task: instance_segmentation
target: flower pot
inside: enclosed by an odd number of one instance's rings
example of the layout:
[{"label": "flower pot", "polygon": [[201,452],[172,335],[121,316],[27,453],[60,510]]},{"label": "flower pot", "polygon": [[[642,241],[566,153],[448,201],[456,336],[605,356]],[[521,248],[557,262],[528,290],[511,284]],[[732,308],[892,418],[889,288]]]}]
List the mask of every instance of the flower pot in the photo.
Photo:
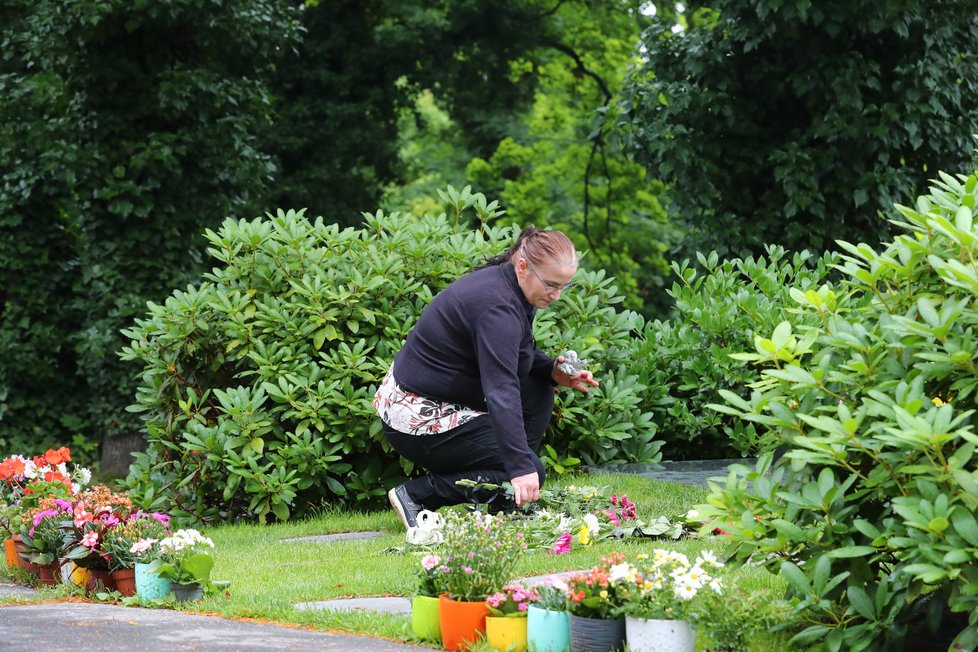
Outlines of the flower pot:
[{"label": "flower pot", "polygon": [[14,543],[15,549],[17,556],[18,563],[22,569],[28,572],[33,572],[32,565],[28,559],[28,555],[26,547],[23,543],[21,536],[17,534],[11,537]]},{"label": "flower pot", "polygon": [[412,608],[411,615],[413,635],[420,640],[432,642],[441,642],[441,636],[439,610],[439,598],[429,596],[417,595],[412,598]]},{"label": "flower pot", "polygon": [[442,596],[439,600],[439,613],[442,642],[444,649],[454,651],[468,649],[470,644],[478,640],[480,634],[485,633],[485,623],[488,612],[488,607],[484,601],[458,601]]},{"label": "flower pot", "polygon": [[497,650],[506,650],[510,652],[524,652],[527,647],[527,635],[528,621],[526,617],[510,617],[486,616],[486,640],[490,646]]},{"label": "flower pot", "polygon": [[17,549],[14,541],[11,537],[4,540],[4,549],[7,567],[10,568],[14,568],[19,566],[19,558],[17,554]]},{"label": "flower pot", "polygon": [[626,636],[630,652],[693,652],[695,648],[696,636],[695,630],[691,627],[688,621],[682,620],[662,620],[654,619],[650,620],[626,617]]},{"label": "flower pot", "polygon": [[184,584],[171,582],[170,589],[178,601],[195,601],[203,598],[203,586],[199,583],[192,583]]},{"label": "flower pot", "polygon": [[61,564],[58,562],[53,562],[53,563],[41,565],[37,565],[39,580],[41,584],[51,586],[56,584],[60,578],[60,568]]},{"label": "flower pot", "polygon": [[570,614],[570,639],[572,652],[613,652],[623,650],[625,645],[625,619],[593,619]]},{"label": "flower pot", "polygon": [[116,586],[116,588],[122,596],[129,597],[136,594],[135,571],[133,568],[112,571],[111,576]]},{"label": "flower pot", "polygon": [[86,593],[96,593],[104,591],[112,591],[116,589],[115,583],[109,571],[100,569],[89,569],[88,578],[86,582],[85,589]]},{"label": "flower pot", "polygon": [[565,652],[570,646],[569,614],[565,611],[553,611],[530,605],[527,614],[527,632],[528,646],[536,652]]},{"label": "flower pot", "polygon": [[159,576],[158,574],[149,572],[150,564],[144,563],[136,563],[134,568],[135,574],[136,591],[141,600],[158,599],[162,598],[170,592],[171,584],[168,580]]},{"label": "flower pot", "polygon": [[88,583],[89,573],[88,569],[78,566],[72,562],[70,562],[69,577],[69,581],[79,587],[84,589]]}]

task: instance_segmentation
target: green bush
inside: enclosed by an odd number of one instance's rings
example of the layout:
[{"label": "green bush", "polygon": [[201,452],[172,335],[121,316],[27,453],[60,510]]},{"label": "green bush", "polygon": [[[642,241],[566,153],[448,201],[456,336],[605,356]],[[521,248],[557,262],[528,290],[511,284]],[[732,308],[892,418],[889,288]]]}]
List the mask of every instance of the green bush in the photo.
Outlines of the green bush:
[{"label": "green bush", "polygon": [[[124,332],[132,340],[121,357],[143,364],[133,410],[143,413],[150,448],[137,458],[126,483],[136,502],[194,519],[219,520],[251,515],[264,521],[270,513],[282,520],[337,498],[361,504],[377,501],[413,467],[388,447],[371,404],[373,394],[403,340],[428,300],[448,283],[510,245],[518,231],[484,226],[496,209],[481,195],[451,190],[441,196],[455,206],[454,221],[444,216],[366,215],[363,229],[342,229],[291,211],[249,221],[226,220],[218,232],[206,232],[210,253],[219,264],[198,284],[173,293],[162,305],[149,303],[149,315]],[[568,347],[581,352],[603,383],[591,399],[563,394],[548,439],[559,460],[574,456],[592,464],[658,460],[651,416],[638,409],[644,388],[628,370],[630,331],[641,327],[641,316],[610,307],[621,299],[602,272],[579,271],[576,289],[537,319],[538,345],[555,355]],[[460,225],[472,211],[483,225],[477,231]]]},{"label": "green bush", "polygon": [[794,323],[817,322],[817,326],[778,325],[769,338],[755,337],[755,352],[737,355],[762,369],[748,400],[723,391],[727,403],[715,408],[746,419],[787,444],[785,457],[763,456],[755,469],[732,470],[724,487],[715,487],[706,509],[733,534],[732,552],[739,560],[757,560],[786,578],[795,601],[796,644],[823,642],[831,650],[920,649],[925,641],[964,650],[978,647],[978,482],[976,478],[975,389],[978,384],[975,335],[978,319],[973,300],[978,289],[978,231],[972,221],[978,190],[978,173],[954,177],[944,174],[913,208],[897,206],[893,224],[903,232],[878,250],[864,244],[839,243],[846,253],[838,266],[845,278],[834,291],[826,286],[816,292],[790,292],[804,317]]},{"label": "green bush", "polygon": [[[752,424],[719,412],[701,409],[704,405],[721,401],[719,391],[728,390],[745,397],[750,393],[747,385],[756,375],[742,363],[730,358],[729,353],[751,346],[754,334],[768,332],[778,323],[790,317],[788,288],[793,285],[807,290],[818,286],[827,276],[834,258],[828,253],[817,259],[805,252],[788,255],[782,247],[767,246],[767,257],[720,260],[715,252],[708,256],[698,255],[699,271],[687,262],[672,264],[677,278],[669,293],[675,303],[673,317],[666,321],[654,320],[645,326],[643,338],[636,342],[635,360],[640,382],[649,388],[643,398],[644,409],[652,411],[658,432],[666,434],[663,455],[669,459],[726,457],[755,454],[771,446],[771,438],[757,432]],[[799,316],[806,324],[812,320],[806,316]]]}]

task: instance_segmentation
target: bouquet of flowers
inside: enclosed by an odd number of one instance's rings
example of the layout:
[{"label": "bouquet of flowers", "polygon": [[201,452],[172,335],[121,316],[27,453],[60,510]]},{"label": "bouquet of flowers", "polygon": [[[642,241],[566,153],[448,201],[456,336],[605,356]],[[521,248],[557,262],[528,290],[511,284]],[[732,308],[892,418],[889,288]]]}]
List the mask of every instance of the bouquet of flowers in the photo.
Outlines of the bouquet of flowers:
[{"label": "bouquet of flowers", "polygon": [[176,584],[188,584],[199,583],[210,587],[210,575],[214,562],[211,552],[214,546],[213,541],[194,529],[181,529],[158,542],[160,557],[152,562],[149,570]]},{"label": "bouquet of flowers", "polygon": [[154,555],[158,556],[158,546],[153,549],[157,542],[170,534],[168,527],[169,515],[156,513],[135,512],[129,515],[126,520],[113,527],[107,529],[103,535],[102,552],[109,557],[109,570],[132,569],[137,562],[148,563]]},{"label": "bouquet of flowers", "polygon": [[72,518],[66,527],[67,532],[64,557],[73,560],[78,567],[108,571],[111,558],[104,549],[105,537],[109,530],[127,519],[132,506],[131,500],[127,496],[114,493],[104,485],[98,485],[89,490],[78,495],[73,504]]},{"label": "bouquet of flowers", "polygon": [[589,572],[573,574],[568,580],[568,612],[578,616],[600,619],[615,619],[621,617],[628,595],[628,584],[635,581],[635,570],[625,560],[624,553],[613,552],[601,559],[601,563],[591,568]]},{"label": "bouquet of flowers", "polygon": [[503,586],[501,591],[492,594],[485,600],[491,614],[498,617],[526,617],[529,605],[537,601],[538,595],[534,589],[518,584],[508,584]]},{"label": "bouquet of flowers", "polygon": [[507,526],[509,518],[499,515],[494,516],[475,512],[448,512],[445,517],[444,542],[441,548],[440,572],[443,578],[445,591],[455,600],[466,601],[483,601],[508,581],[520,553],[526,550],[523,534]]},{"label": "bouquet of flowers", "polygon": [[444,579],[444,575],[448,568],[442,565],[442,557],[430,554],[423,557],[421,561],[421,569],[418,573],[418,587],[417,594],[430,597],[438,597],[445,592]]},{"label": "bouquet of flowers", "polygon": [[58,560],[65,541],[65,521],[71,518],[72,508],[71,503],[55,498],[48,498],[41,501],[41,505],[37,508],[26,512],[23,517],[24,522],[21,529],[23,543],[32,563],[43,565],[51,564]]},{"label": "bouquet of flowers", "polygon": [[629,582],[625,610],[630,615],[645,619],[696,620],[710,608],[709,597],[721,595],[723,590],[722,579],[716,574],[723,566],[711,551],[701,551],[692,563],[683,553],[656,548],[651,555],[644,553],[639,555],[634,567],[629,566],[626,576]]}]

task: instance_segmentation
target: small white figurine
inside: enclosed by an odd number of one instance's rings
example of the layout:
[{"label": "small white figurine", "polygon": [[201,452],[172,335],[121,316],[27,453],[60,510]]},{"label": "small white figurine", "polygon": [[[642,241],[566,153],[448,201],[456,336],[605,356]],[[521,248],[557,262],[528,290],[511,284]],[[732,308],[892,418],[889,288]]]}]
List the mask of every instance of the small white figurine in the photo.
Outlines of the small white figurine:
[{"label": "small white figurine", "polygon": [[572,376],[586,370],[587,360],[578,358],[576,351],[572,350],[567,350],[564,354],[564,362],[557,365],[558,369],[564,373]]}]

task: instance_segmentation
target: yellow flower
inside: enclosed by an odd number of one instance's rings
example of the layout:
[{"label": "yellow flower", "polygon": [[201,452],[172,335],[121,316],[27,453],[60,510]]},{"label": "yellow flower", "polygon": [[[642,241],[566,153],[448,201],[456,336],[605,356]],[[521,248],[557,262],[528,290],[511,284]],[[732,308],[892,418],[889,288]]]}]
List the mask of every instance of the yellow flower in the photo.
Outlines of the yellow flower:
[{"label": "yellow flower", "polygon": [[589,529],[585,523],[581,528],[578,534],[579,542],[583,545],[588,545],[591,543],[591,539]]},{"label": "yellow flower", "polygon": [[598,495],[597,492],[592,492],[583,496],[583,500],[588,500]]},{"label": "yellow flower", "polygon": [[599,594],[602,599],[606,599],[608,598],[608,594],[607,590],[602,590]]},{"label": "yellow flower", "polygon": [[932,401],[935,405],[940,406],[945,404],[947,403],[938,396],[935,396],[932,400]]}]

